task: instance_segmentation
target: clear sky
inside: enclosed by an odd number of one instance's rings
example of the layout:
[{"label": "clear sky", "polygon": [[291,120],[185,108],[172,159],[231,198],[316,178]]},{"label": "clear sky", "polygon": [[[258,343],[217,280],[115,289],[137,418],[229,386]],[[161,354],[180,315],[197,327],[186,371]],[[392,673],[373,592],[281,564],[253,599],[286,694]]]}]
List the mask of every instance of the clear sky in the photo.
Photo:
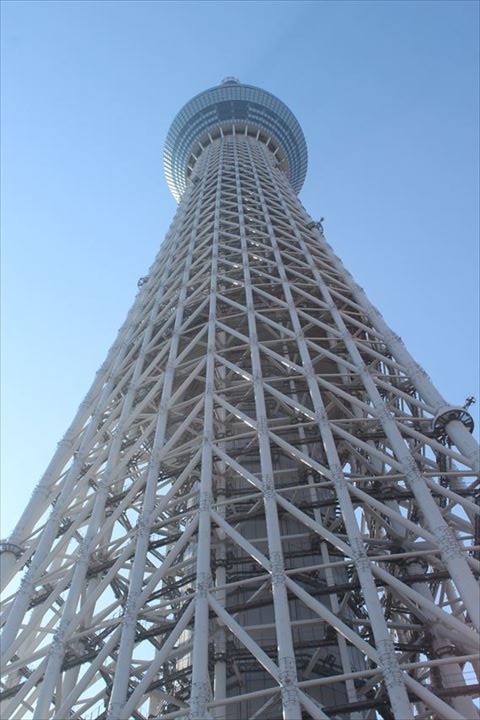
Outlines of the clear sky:
[{"label": "clear sky", "polygon": [[293,110],[303,128],[309,149],[309,168],[301,200],[314,217],[324,216],[328,240],[450,402],[461,405],[468,394],[478,395],[478,3],[473,1],[377,2],[204,2],[80,1],[58,2],[7,0],[2,7],[2,148],[3,338],[2,535],[7,536],[90,384],[134,298],[138,278],[146,273],[176,209],[162,175],[162,147],[173,116],[189,98],[231,74],[273,92]]}]

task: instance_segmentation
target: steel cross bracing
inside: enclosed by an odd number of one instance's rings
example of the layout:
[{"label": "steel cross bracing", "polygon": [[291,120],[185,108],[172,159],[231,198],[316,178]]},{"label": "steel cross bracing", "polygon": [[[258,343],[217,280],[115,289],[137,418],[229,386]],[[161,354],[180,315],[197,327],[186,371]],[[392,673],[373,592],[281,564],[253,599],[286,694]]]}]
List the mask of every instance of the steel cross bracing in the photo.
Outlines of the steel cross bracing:
[{"label": "steel cross bracing", "polygon": [[[406,720],[478,718],[478,661],[480,538],[479,509],[476,503],[478,456],[467,412],[449,406],[332,252],[319,226],[312,222],[268,148],[251,137],[235,134],[213,141],[200,156],[167,238],[108,356],[2,554],[4,569],[2,718],[71,719],[224,718],[228,720],[327,718]],[[22,584],[9,583],[23,571]]]}]

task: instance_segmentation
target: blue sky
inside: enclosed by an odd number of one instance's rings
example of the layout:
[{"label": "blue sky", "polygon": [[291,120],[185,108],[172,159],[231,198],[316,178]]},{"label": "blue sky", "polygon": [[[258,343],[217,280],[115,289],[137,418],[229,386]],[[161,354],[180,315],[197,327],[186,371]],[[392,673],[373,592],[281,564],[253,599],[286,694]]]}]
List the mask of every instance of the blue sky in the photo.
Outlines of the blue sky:
[{"label": "blue sky", "polygon": [[328,240],[450,402],[461,405],[468,394],[478,395],[478,2],[265,2],[88,2],[9,1],[2,4],[2,385],[2,536],[7,535],[46,465],[104,357],[134,297],[138,278],[146,273],[176,209],[162,176],[162,151],[166,134],[175,114],[189,98],[230,74],[275,93],[292,109],[303,127],[309,150],[309,168],[301,200],[314,217],[324,216]]}]

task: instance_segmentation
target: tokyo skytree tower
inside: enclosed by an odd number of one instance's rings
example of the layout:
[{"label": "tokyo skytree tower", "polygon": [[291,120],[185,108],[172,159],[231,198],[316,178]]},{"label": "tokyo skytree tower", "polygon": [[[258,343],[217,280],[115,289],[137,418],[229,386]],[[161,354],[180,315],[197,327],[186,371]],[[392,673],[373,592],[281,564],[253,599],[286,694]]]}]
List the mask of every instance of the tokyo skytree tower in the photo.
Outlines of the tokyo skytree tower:
[{"label": "tokyo skytree tower", "polygon": [[1,719],[67,720],[188,720],[474,720],[478,713],[480,529],[478,499],[478,449],[468,408],[449,405],[341,263],[325,239],[321,222],[313,220],[297,198],[306,174],[307,152],[303,132],[289,108],[267,91],[230,79],[196,96],[178,113],[167,136],[164,166],[168,184],[179,205],[168,234],[107,357],[10,538],[2,543],[3,609]]}]

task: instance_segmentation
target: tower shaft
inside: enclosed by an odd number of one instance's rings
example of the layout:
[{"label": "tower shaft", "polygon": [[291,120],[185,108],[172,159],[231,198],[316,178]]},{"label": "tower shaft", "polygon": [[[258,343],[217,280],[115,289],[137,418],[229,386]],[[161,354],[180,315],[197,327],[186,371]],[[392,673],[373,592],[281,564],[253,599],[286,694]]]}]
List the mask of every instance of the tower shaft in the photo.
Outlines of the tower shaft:
[{"label": "tower shaft", "polygon": [[9,541],[3,545],[6,581],[24,571],[23,581],[8,594],[4,603],[2,716],[37,720],[185,718],[218,720],[336,718],[351,720],[479,717],[473,699],[478,661],[480,537],[475,492],[476,452],[467,411],[448,405],[341,264],[295,194],[282,148],[263,129],[232,121],[207,134],[189,160],[186,187],[170,231],[99,374]]}]

